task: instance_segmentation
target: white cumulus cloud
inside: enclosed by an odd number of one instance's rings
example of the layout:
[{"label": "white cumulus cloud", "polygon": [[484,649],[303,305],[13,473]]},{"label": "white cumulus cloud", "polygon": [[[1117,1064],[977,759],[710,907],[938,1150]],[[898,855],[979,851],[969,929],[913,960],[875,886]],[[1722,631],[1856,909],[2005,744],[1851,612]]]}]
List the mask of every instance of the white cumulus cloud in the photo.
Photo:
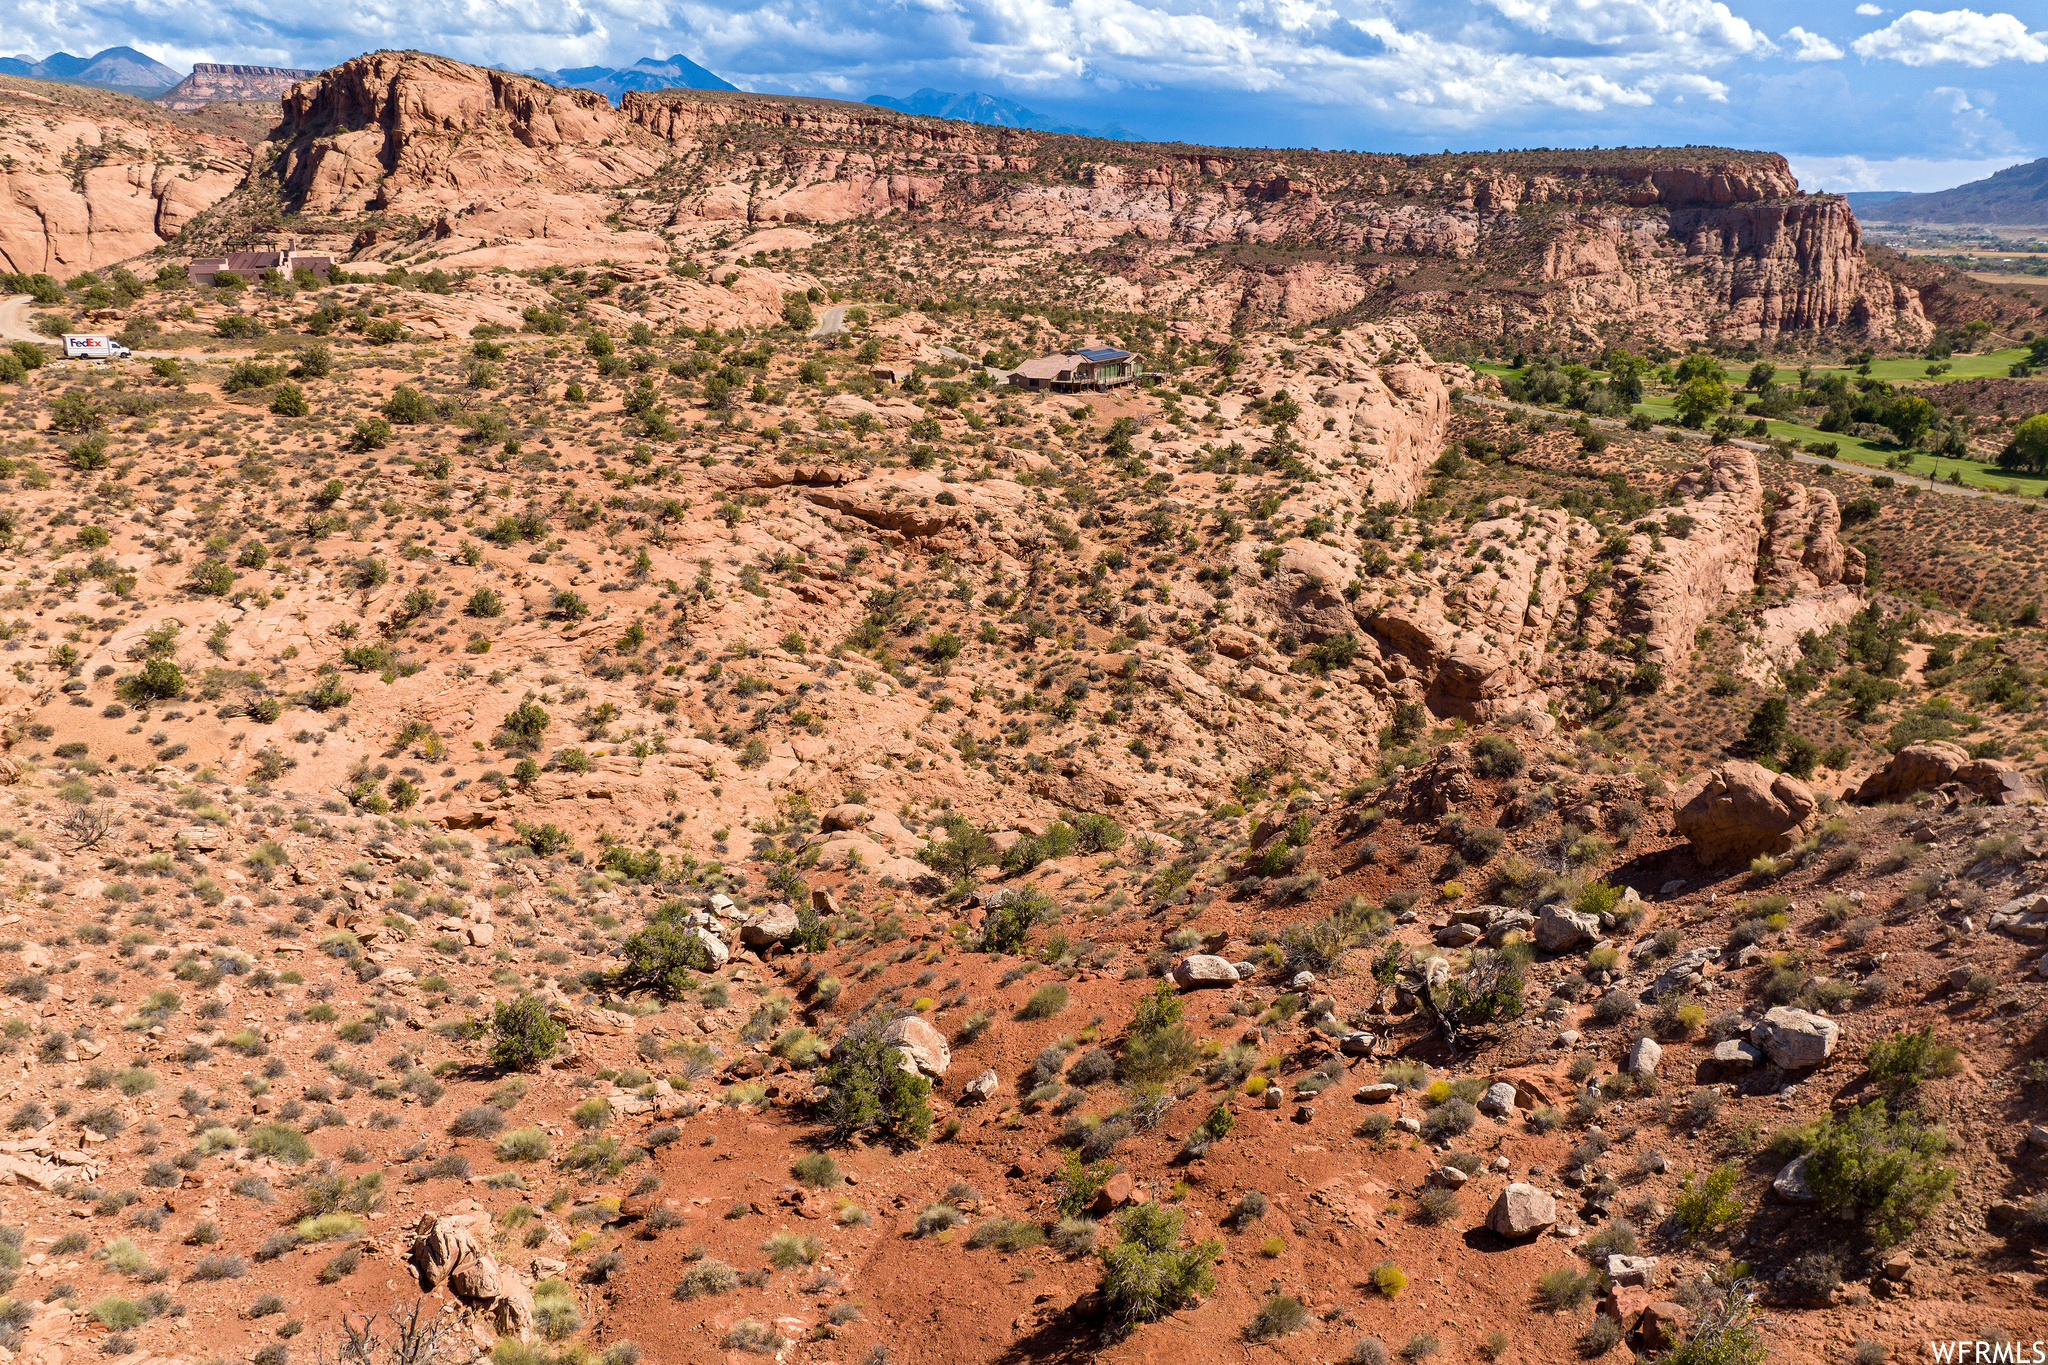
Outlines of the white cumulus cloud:
[{"label": "white cumulus cloud", "polygon": [[1868,59],[1892,60],[1915,67],[1949,63],[1985,68],[2010,59],[2034,64],[2048,60],[2048,33],[2030,33],[2018,17],[2009,13],[1981,14],[1967,8],[1936,13],[1924,10],[1909,11],[1887,26],[1856,39],[1851,45],[1857,54]]},{"label": "white cumulus cloud", "polygon": [[1810,62],[1817,61],[1831,61],[1843,58],[1844,52],[1840,47],[1825,37],[1795,25],[1786,33],[1786,38],[1797,46],[1793,54],[1794,60]]},{"label": "white cumulus cloud", "polygon": [[1869,3],[1863,3],[1856,6],[1855,13],[1860,16],[1869,17],[1876,17],[1882,15],[1885,11],[1882,7]]},{"label": "white cumulus cloud", "polygon": [[1922,193],[1943,190],[1986,177],[2013,164],[2012,157],[1984,159],[1956,159],[1908,157],[1870,159],[1860,156],[1809,156],[1794,153],[1786,158],[1803,189],[1810,192],[1899,191]]}]

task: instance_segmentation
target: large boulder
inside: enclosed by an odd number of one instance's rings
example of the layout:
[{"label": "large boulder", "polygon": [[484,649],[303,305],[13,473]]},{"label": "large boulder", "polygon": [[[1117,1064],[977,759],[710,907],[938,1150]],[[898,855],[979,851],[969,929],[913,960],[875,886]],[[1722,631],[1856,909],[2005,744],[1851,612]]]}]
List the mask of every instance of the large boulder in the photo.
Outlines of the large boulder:
[{"label": "large boulder", "polygon": [[1814,825],[1819,809],[1813,790],[1797,779],[1743,760],[1732,760],[1690,779],[1678,792],[1674,820],[1676,831],[1690,842],[1694,857],[1705,866],[1785,852]]},{"label": "large boulder", "polygon": [[1833,1053],[1839,1038],[1839,1026],[1832,1020],[1795,1008],[1780,1006],[1768,1011],[1752,1030],[1752,1041],[1767,1054],[1775,1065],[1786,1070],[1806,1069],[1818,1065]]},{"label": "large boulder", "polygon": [[784,942],[794,937],[798,930],[799,924],[797,910],[785,903],[777,903],[743,923],[740,932],[740,941],[748,946],[763,947]]},{"label": "large boulder", "polygon": [[1227,987],[1235,984],[1239,978],[1238,969],[1223,957],[1211,954],[1193,954],[1177,964],[1172,973],[1172,981],[1184,990],[1206,987]]},{"label": "large boulder", "polygon": [[1535,923],[1534,938],[1538,947],[1549,952],[1568,951],[1595,939],[1599,931],[1599,921],[1596,916],[1577,913],[1567,907],[1553,903],[1544,907]]},{"label": "large boulder", "polygon": [[1964,749],[1950,741],[1934,740],[1905,746],[1860,785],[1855,800],[1866,803],[1895,800],[1920,790],[1957,783],[1988,803],[2000,805],[2026,804],[2043,800],[2040,784],[2009,762],[1992,759],[1972,759]]},{"label": "large boulder", "polygon": [[942,1079],[950,1068],[950,1049],[942,1035],[921,1016],[908,1015],[891,1022],[884,1034],[886,1045],[902,1050],[904,1070],[919,1072],[935,1080]]},{"label": "large boulder", "polygon": [[1529,1236],[1551,1227],[1556,1222],[1556,1200],[1549,1193],[1531,1184],[1516,1182],[1508,1185],[1497,1198],[1487,1217],[1487,1226],[1502,1237],[1517,1238]]}]

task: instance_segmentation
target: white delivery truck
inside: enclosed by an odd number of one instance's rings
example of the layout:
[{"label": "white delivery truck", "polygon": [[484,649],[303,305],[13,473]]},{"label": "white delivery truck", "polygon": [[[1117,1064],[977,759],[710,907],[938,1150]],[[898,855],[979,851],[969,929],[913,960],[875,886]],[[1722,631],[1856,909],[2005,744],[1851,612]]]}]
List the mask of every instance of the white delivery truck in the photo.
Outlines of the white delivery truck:
[{"label": "white delivery truck", "polygon": [[112,359],[127,357],[131,354],[130,350],[105,334],[64,334],[62,338],[65,358]]}]

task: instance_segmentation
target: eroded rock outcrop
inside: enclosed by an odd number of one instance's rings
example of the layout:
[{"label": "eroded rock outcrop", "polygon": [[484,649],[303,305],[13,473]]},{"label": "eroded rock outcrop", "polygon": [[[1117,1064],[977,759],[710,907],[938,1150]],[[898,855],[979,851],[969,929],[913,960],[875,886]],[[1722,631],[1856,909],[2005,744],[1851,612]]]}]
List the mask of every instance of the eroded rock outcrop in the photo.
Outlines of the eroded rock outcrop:
[{"label": "eroded rock outcrop", "polygon": [[480,1237],[478,1224],[482,1214],[440,1214],[425,1213],[414,1227],[408,1256],[423,1291],[430,1292],[444,1285],[459,1301],[491,1320],[498,1332],[530,1340],[535,1326],[535,1311],[531,1288],[516,1274],[504,1269],[485,1248],[486,1229]]},{"label": "eroded rock outcrop", "polygon": [[1811,489],[1796,483],[1779,491],[1766,520],[1758,556],[1757,581],[1771,591],[1793,594],[1810,593],[1840,585],[1859,588],[1865,581],[1865,559],[1861,551],[1840,541],[1841,512],[1834,494],[1826,489]]},{"label": "eroded rock outcrop", "polygon": [[1678,505],[1663,515],[1661,531],[1634,533],[1612,570],[1617,632],[1643,640],[1648,657],[1669,670],[1691,655],[1696,630],[1732,598],[1746,596],[1756,583],[1759,548],[1763,533],[1761,483],[1754,455],[1740,447],[1717,447],[1709,451],[1701,466],[1677,481]]},{"label": "eroded rock outcrop", "polygon": [[1854,799],[1865,804],[1902,798],[1915,792],[1956,784],[1978,799],[1997,805],[2029,804],[2044,799],[2039,783],[2008,761],[1992,759],[1974,759],[1960,746],[1944,739],[1906,745],[1860,785]]},{"label": "eroded rock outcrop", "polygon": [[80,89],[52,86],[48,96],[18,86],[0,90],[0,270],[63,276],[120,262],[156,249],[177,236],[198,214],[222,200],[241,183],[251,162],[250,148],[235,138],[193,130],[139,102]]}]

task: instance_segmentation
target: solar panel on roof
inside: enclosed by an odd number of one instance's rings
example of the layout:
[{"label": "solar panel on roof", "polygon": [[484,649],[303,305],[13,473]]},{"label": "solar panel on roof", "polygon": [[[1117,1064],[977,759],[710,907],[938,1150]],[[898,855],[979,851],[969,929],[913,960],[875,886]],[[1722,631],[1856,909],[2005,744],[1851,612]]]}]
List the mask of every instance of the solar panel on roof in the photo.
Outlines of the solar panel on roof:
[{"label": "solar panel on roof", "polygon": [[1118,349],[1108,348],[1080,350],[1077,354],[1086,359],[1098,363],[1122,359],[1130,357],[1132,353]]}]

